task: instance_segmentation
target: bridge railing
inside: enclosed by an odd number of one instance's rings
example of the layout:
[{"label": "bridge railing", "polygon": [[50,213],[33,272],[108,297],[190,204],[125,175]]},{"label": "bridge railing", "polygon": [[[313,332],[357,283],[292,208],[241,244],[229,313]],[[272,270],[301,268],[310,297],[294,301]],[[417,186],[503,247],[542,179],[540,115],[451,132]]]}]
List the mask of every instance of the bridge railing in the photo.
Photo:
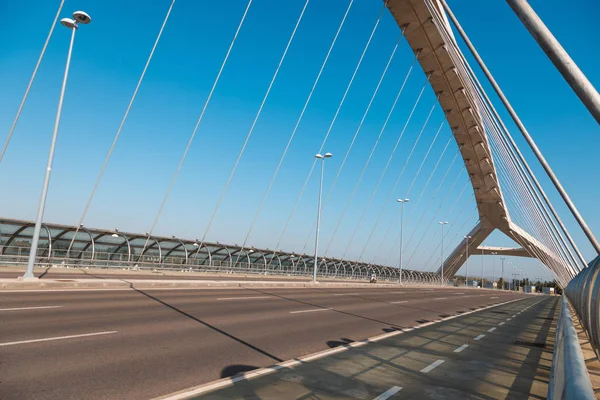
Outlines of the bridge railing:
[{"label": "bridge railing", "polygon": [[548,400],[591,400],[596,398],[592,387],[582,352],[577,334],[571,315],[567,298],[562,295],[560,313],[556,330],[556,337],[555,346],[552,363],[551,375],[549,383]]},{"label": "bridge railing", "polygon": [[[201,273],[271,275],[277,276],[304,277],[312,276],[313,264],[299,261],[285,263],[262,261],[248,263],[246,258],[235,256],[219,259],[195,258],[191,255],[187,258],[176,256],[162,258],[154,254],[141,256],[134,254],[94,251],[93,258],[90,249],[83,252],[73,251],[70,256],[65,249],[39,249],[35,266],[42,267],[71,268],[96,268],[118,270],[139,270],[169,272],[197,272]],[[321,279],[369,280],[373,272],[377,277],[378,281],[389,282],[400,282],[399,270],[374,266],[370,268],[347,265],[331,266],[323,262],[319,267],[317,274]],[[6,246],[0,252],[0,265],[22,267],[27,264],[30,247],[12,246]],[[439,275],[429,272],[416,271],[405,269],[402,272],[402,282],[408,284],[440,284]]]},{"label": "bridge railing", "polygon": [[580,320],[588,336],[590,342],[597,356],[600,355],[600,260],[599,256],[574,278],[570,282],[566,288],[565,292]]}]

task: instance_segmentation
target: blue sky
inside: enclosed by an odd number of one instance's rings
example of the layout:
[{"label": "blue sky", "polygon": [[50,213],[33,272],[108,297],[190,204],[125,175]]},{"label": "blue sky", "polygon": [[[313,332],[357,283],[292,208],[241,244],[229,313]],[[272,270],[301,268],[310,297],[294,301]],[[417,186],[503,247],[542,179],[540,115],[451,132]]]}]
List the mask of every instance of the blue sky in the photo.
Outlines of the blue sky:
[{"label": "blue sky", "polygon": [[[149,229],[247,3],[239,0],[227,2],[187,2],[177,1],[85,223],[89,226],[144,232]],[[59,223],[77,223],[171,1],[163,0],[154,2],[67,0],[62,13],[66,17],[79,8],[89,13],[94,21],[77,32],[45,220]],[[600,218],[596,211],[598,126],[505,2],[448,2],[593,230],[600,235]],[[285,5],[264,0],[254,1],[155,233],[190,238],[201,238],[305,1],[291,0]],[[242,243],[349,1],[311,1],[207,238],[224,243]],[[396,213],[395,197],[403,197],[444,116],[436,107],[395,191],[391,190],[436,99],[428,85],[361,226],[358,221],[426,78],[418,66],[412,73],[362,181],[327,255],[396,264],[397,223],[385,235]],[[356,0],[248,244],[274,248],[381,8],[381,1]],[[59,26],[55,31],[4,161],[0,166],[0,216],[34,220],[69,40],[69,31]],[[451,248],[478,220],[470,185],[458,197],[467,180],[459,159],[449,170],[457,146],[452,140],[419,204],[415,202],[451,134],[445,125],[409,197],[415,201],[406,207],[406,252],[410,267],[436,270],[440,229],[433,223],[442,218],[451,221]],[[8,18],[0,28],[0,141],[4,142],[59,2],[31,0],[0,3],[2,15],[28,15],[25,25],[22,18]],[[401,42],[323,214],[322,247],[324,251],[414,57],[406,43]],[[327,163],[326,192],[340,164],[401,32],[386,10],[324,150],[335,154]],[[600,87],[598,44],[591,39],[600,37],[600,28],[596,23],[600,5],[592,0],[579,2],[577,7],[566,7],[562,1],[530,1],[532,5],[596,87]],[[281,246],[284,250],[313,252],[312,238],[305,247],[314,220],[318,179],[313,175]],[[512,124],[508,125],[534,168],[587,259],[594,254]],[[531,275],[543,276],[537,262],[515,259],[513,263],[531,269]],[[391,201],[364,252],[363,247],[388,197]],[[484,244],[503,245],[511,243],[497,233]],[[449,168],[448,177],[433,200],[434,191]],[[491,269],[491,260],[485,259],[486,272]]]}]

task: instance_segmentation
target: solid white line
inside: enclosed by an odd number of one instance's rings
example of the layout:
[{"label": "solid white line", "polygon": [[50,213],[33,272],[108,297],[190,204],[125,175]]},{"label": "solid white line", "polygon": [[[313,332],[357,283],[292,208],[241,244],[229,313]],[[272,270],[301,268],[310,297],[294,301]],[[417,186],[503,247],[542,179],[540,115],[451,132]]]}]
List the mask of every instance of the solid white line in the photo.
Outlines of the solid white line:
[{"label": "solid white line", "polygon": [[241,300],[260,299],[267,299],[272,297],[270,296],[256,296],[252,297],[234,297],[220,298],[216,299],[221,301],[224,300]]},{"label": "solid white line", "polygon": [[505,324],[505,322],[501,322],[497,325],[501,326]]},{"label": "solid white line", "polygon": [[488,332],[492,332],[496,330],[498,328],[494,327],[493,327],[489,329],[488,328]]},{"label": "solid white line", "polygon": [[445,300],[448,298],[444,297],[439,297],[441,298],[434,298],[434,300]]},{"label": "solid white line", "polygon": [[398,291],[395,291],[393,292],[389,292],[392,294],[403,294],[407,292]]},{"label": "solid white line", "polygon": [[28,307],[14,308],[10,308],[0,309],[0,311],[11,311],[30,310],[43,309],[60,308],[64,306],[38,306],[36,307]]},{"label": "solid white line", "polygon": [[500,297],[490,297],[490,299],[497,299]]},{"label": "solid white line", "polygon": [[468,347],[468,345],[466,344],[463,345],[454,350],[454,353],[459,353]]},{"label": "solid white line", "polygon": [[332,295],[336,296],[357,295],[362,294],[360,293],[336,293]]},{"label": "solid white line", "polygon": [[452,294],[459,295],[463,295],[466,293],[454,293]]},{"label": "solid white line", "polygon": [[385,392],[373,399],[376,400],[385,400],[392,396],[401,390],[402,390],[402,387],[394,386],[393,387],[389,389]]},{"label": "solid white line", "polygon": [[84,334],[66,336],[46,338],[29,340],[10,342],[0,343],[0,346],[7,346],[32,343],[49,341],[69,339],[76,338],[103,335],[117,333],[117,331],[106,331],[104,332],[100,332]]},{"label": "solid white line", "polygon": [[420,372],[425,373],[427,373],[434,369],[443,363],[444,363],[444,360],[441,360],[441,359],[434,362],[420,371]]},{"label": "solid white line", "polygon": [[390,302],[390,304],[401,304],[408,303],[408,301],[404,300],[406,301],[398,301]]},{"label": "solid white line", "polygon": [[482,334],[478,336],[473,339],[478,341],[484,337],[485,337],[485,334]]},{"label": "solid white line", "polygon": [[317,309],[300,310],[296,311],[290,311],[290,314],[305,313],[314,312],[327,311],[331,311],[331,309],[327,308],[319,308]]}]

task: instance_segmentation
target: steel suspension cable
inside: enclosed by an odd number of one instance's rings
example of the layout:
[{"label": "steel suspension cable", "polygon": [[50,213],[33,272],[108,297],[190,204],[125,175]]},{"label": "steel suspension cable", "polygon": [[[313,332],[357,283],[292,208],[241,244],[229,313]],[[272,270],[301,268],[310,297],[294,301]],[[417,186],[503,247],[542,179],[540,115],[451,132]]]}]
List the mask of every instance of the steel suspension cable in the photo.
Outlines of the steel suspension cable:
[{"label": "steel suspension cable", "polygon": [[[438,185],[434,193],[416,225],[419,226],[423,220],[423,219],[429,210],[438,193],[443,185],[457,158],[460,153],[457,149],[453,158],[442,179]],[[408,215],[407,222],[408,224],[412,220],[412,216],[416,209],[416,205]],[[414,236],[415,231],[413,231],[407,242],[405,247],[407,248],[411,242]]]},{"label": "steel suspension cable", "polygon": [[[452,139],[453,138],[449,138],[431,173],[430,174],[426,184],[422,190],[421,195],[417,201],[415,207],[418,205],[420,198],[424,192],[427,188],[430,181],[433,175],[436,171]],[[372,237],[374,233],[375,229],[372,229],[367,241],[366,241],[359,258],[361,260]],[[378,249],[376,253],[377,255],[381,250],[383,245],[383,241],[381,241]],[[389,233],[389,229],[384,236],[386,238]],[[396,212],[399,213],[399,207]]]},{"label": "steel suspension cable", "polygon": [[[331,44],[324,59],[306,100],[288,141],[273,175],[263,196],[257,211],[254,216],[249,229],[242,244],[242,248],[245,248],[248,241],[265,203],[276,178],[278,174],[302,120],[306,110],[312,98],[316,87],[320,80],[320,79],[341,31],[345,23],[346,19],[353,4],[354,0],[351,0],[348,6]],[[267,270],[269,268],[274,257],[271,257],[267,266]]]},{"label": "steel suspension cable", "polygon": [[[319,154],[322,152],[333,126],[344,103],[348,93],[352,85],[366,53],[370,46],[373,37],[378,27],[384,11],[387,5],[387,0],[383,6],[376,22],[372,30],[368,40],[363,50],[361,55],[339,104],[332,120],[326,133],[319,150]],[[275,252],[278,252],[282,241],[285,235],[299,203],[307,186],[316,164],[316,160],[313,161],[311,168],[287,219],[281,234],[275,247]]]},{"label": "steel suspension cable", "polygon": [[[418,135],[407,157],[399,175],[392,191],[392,196],[396,186],[403,176],[405,171],[420,140],[425,129],[436,106],[437,102],[436,101],[431,108],[423,126]],[[352,240],[350,240],[347,245],[342,258],[344,258],[346,254],[349,250],[351,246]],[[334,238],[333,235],[330,241],[330,245]],[[340,223],[342,221],[338,222],[338,228]],[[386,207],[387,201],[384,207]]]},{"label": "steel suspension cable", "polygon": [[[452,192],[454,188],[463,171],[461,170],[452,184],[446,195],[442,200],[442,201],[435,212],[426,229],[424,233],[413,251],[412,255],[408,258],[407,265],[408,265],[412,259],[412,258],[420,246],[428,231],[435,220],[439,212]],[[467,182],[463,188],[464,189],[469,182]],[[407,248],[410,242],[410,240],[407,244]]]},{"label": "steel suspension cable", "polygon": [[[440,132],[445,122],[442,122],[435,135],[421,163],[413,179],[405,197],[409,197],[410,192],[420,173],[424,165],[430,154],[433,147],[436,142]],[[364,208],[360,218],[353,232],[349,242],[348,247],[345,252],[347,252],[352,243],[354,238],[358,231],[368,208],[369,202],[365,208]],[[383,242],[383,240],[380,244],[380,249]]]},{"label": "steel suspension cable", "polygon": [[[505,125],[479,81],[473,70],[466,60],[465,56],[460,50],[454,40],[449,42],[461,59],[468,72],[485,102],[496,117],[501,126],[506,138],[510,143],[513,149],[534,183],[547,206],[549,208],[571,246],[578,256],[582,264],[586,266],[586,262],[566,228],[560,217],[556,211],[524,157]],[[442,24],[442,30],[448,35],[446,27]],[[442,5],[450,12],[448,7],[443,0]],[[496,88],[501,98],[503,95],[499,88]]]},{"label": "steel suspension cable", "polygon": [[[470,82],[473,86],[476,96],[473,100],[478,103],[481,109],[486,113],[490,113],[489,108],[486,104],[483,104],[483,99],[480,90],[475,89],[477,85],[473,80],[473,78],[466,69],[464,59],[459,60],[460,56],[456,53],[460,52],[454,48],[450,49],[456,51],[452,52],[452,51],[449,52],[455,63],[461,70],[460,72],[463,72],[466,80]],[[557,238],[552,239],[562,244],[562,246],[559,244],[560,249],[565,246],[572,258],[570,250],[562,238],[559,239]],[[445,36],[448,41],[453,43],[452,39],[450,38],[445,29],[440,29]],[[515,162],[516,157],[509,148],[509,153],[511,153],[511,160]],[[527,177],[525,185],[527,186],[532,185],[530,181],[529,177]],[[547,220],[548,223],[556,229],[557,229],[554,223],[549,220]],[[495,121],[492,117],[493,123],[493,127],[499,129]],[[539,206],[534,200],[535,207],[539,207]],[[501,135],[499,136],[505,141],[507,141]],[[543,208],[546,212],[546,216],[548,218],[547,211]],[[542,201],[539,198],[538,196],[538,201]],[[519,165],[520,169],[523,168]],[[522,173],[524,171],[519,171]]]},{"label": "steel suspension cable", "polygon": [[[342,171],[359,133],[360,133],[364,122],[370,110],[374,100],[388,71],[390,65],[395,55],[401,39],[402,39],[404,30],[403,29],[402,34],[396,43],[384,69],[376,86],[368,104],[364,112],[345,155],[329,188],[323,204],[322,208],[326,208],[333,190]],[[371,154],[355,186],[355,191],[371,159],[373,152]],[[304,249],[306,248],[316,226],[316,220],[311,230],[309,233],[305,242]],[[344,215],[347,206],[343,213]],[[325,254],[327,254],[326,250]]]},{"label": "steel suspension cable", "polygon": [[208,95],[186,146],[163,199],[160,205],[151,227],[144,247],[144,251],[149,241],[149,236],[152,235],[168,199],[171,193],[173,187],[179,175],[181,169],[196,135],[215,90],[217,85],[219,82],[223,71],[226,65],[234,45],[238,37],[240,31],[245,21],[248,12],[253,0],[249,0],[226,53]]},{"label": "steel suspension cable", "polygon": [[80,218],[70,243],[67,252],[69,254],[78,233],[84,221],[103,176],[105,171],[121,133],[130,111],[154,54],[164,30],[176,0],[172,0],[157,36],[151,50],[130,100],[113,140],[99,174],[96,180],[92,191],[89,197],[83,212]]},{"label": "steel suspension cable", "polygon": [[47,37],[35,66],[31,77],[12,124],[7,137],[4,145],[0,154],[0,164],[3,159],[8,147],[21,114],[23,108],[28,96],[30,90],[37,74],[38,69],[45,54],[46,49],[61,12],[64,4],[64,0],[61,0],[55,17],[48,33]]},{"label": "steel suspension cable", "polygon": [[303,7],[300,15],[297,20],[291,35],[272,78],[255,117],[237,158],[219,198],[218,202],[214,209],[208,224],[202,237],[202,243],[204,243],[207,235],[208,234],[221,205],[232,179],[236,171],[242,156],[250,139],[265,104],[268,98],[274,83],[279,73],[281,67],[286,57],[289,48],[296,34],[298,28],[303,18],[306,9],[310,0],[306,0]]}]

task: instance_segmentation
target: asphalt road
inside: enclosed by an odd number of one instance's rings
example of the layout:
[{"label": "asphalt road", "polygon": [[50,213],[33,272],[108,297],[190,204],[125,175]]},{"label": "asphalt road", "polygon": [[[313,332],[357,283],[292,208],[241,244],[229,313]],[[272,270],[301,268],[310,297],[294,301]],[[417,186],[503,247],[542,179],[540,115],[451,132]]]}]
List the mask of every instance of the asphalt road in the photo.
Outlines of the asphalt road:
[{"label": "asphalt road", "polygon": [[431,289],[394,287],[390,288],[306,289],[143,290],[46,291],[19,293],[0,292],[0,399],[111,399],[115,398],[144,399],[166,394],[237,373],[383,333],[392,329],[411,327],[428,321],[521,297],[526,295],[507,292],[459,288]]}]

